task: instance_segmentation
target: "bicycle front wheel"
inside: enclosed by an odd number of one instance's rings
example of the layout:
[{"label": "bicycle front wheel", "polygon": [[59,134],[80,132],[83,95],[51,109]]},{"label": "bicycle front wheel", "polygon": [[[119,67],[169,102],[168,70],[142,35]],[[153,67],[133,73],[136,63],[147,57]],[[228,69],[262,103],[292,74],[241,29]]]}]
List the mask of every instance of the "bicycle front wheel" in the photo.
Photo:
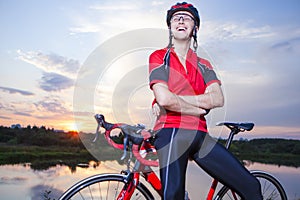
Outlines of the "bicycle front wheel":
[{"label": "bicycle front wheel", "polygon": [[[259,171],[251,171],[251,175],[252,173],[259,181],[261,185],[261,191],[263,196],[263,200],[287,200],[287,197],[285,192],[282,186],[276,178],[269,174],[265,172]],[[220,190],[217,195],[216,200],[240,200],[241,198],[232,190],[225,186],[223,186]]]},{"label": "bicycle front wheel", "polygon": [[[98,199],[105,200],[112,200],[117,198],[122,190],[126,183],[126,175],[120,174],[101,174],[92,176],[83,180],[79,182],[74,185],[63,194],[58,200],[71,200],[69,199],[76,200]],[[154,198],[148,189],[141,183],[139,183],[131,198],[133,200],[137,199],[146,200],[153,200]]]}]

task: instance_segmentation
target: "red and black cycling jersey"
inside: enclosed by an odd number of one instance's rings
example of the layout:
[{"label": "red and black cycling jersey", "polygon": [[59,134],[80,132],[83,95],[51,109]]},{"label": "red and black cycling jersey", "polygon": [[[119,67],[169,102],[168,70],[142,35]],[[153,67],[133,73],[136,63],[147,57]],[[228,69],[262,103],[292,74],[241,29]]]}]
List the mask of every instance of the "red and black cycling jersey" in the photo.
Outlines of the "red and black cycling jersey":
[{"label": "red and black cycling jersey", "polygon": [[[167,85],[169,90],[174,94],[183,96],[188,95],[190,96],[195,95],[204,94],[207,86],[215,82],[221,83],[208,60],[198,57],[196,53],[191,49],[189,49],[186,59],[186,70],[183,66],[173,48],[169,49],[165,48],[163,49],[157,50],[150,55],[149,62],[149,73],[150,89],[156,83],[163,83]],[[154,130],[157,130],[163,128],[182,128],[186,129],[199,130],[207,132],[207,125],[204,116],[196,117],[197,116],[186,115],[176,112],[166,110],[166,113],[162,114],[157,121]]]}]

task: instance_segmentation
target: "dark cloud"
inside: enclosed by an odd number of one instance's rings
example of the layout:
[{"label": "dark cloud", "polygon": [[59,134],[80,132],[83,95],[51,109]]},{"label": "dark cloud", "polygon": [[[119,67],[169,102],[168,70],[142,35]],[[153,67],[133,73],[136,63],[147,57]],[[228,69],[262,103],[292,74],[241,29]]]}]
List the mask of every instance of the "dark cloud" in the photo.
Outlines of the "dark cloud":
[{"label": "dark cloud", "polygon": [[12,184],[16,185],[14,184],[19,184],[27,181],[28,179],[24,177],[12,177],[12,178],[4,176],[5,177],[1,177],[0,180],[0,184]]},{"label": "dark cloud", "polygon": [[300,44],[300,37],[295,37],[297,38],[291,38],[291,39],[279,42],[276,43],[271,46],[270,49],[275,50],[283,50],[288,52],[295,51],[297,47],[296,46]]},{"label": "dark cloud", "polygon": [[0,90],[1,90],[5,92],[7,92],[11,94],[19,94],[27,96],[34,95],[34,93],[27,91],[13,88],[5,87],[1,87],[0,85]]},{"label": "dark cloud", "polygon": [[0,116],[0,119],[12,119],[10,117],[2,116]]},{"label": "dark cloud", "polygon": [[71,88],[69,87],[73,86],[74,81],[71,79],[65,76],[60,75],[55,73],[44,73],[39,83],[41,89],[42,89],[48,92],[55,91],[60,91],[64,89]]},{"label": "dark cloud", "polygon": [[0,103],[0,110],[11,112],[15,111],[16,109],[15,103],[8,103],[10,104],[6,103]]},{"label": "dark cloud", "polygon": [[69,113],[69,110],[63,106],[66,104],[61,100],[57,98],[53,97],[45,97],[45,99],[37,102],[35,103],[34,104],[38,111],[49,113],[58,113],[62,114],[65,113]]},{"label": "dark cloud", "polygon": [[283,41],[285,42],[280,42],[275,44],[271,46],[271,49],[277,49],[286,48],[290,48],[291,43],[287,41]]},{"label": "dark cloud", "polygon": [[17,115],[26,116],[33,116],[31,114],[23,112],[16,112],[13,114]]}]

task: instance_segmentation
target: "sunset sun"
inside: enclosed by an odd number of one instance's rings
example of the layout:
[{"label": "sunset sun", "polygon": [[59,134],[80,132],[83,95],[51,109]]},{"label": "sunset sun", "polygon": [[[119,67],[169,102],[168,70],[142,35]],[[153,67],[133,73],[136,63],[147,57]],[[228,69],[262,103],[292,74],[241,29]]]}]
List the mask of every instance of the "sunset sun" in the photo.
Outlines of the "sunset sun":
[{"label": "sunset sun", "polygon": [[74,131],[78,132],[78,128],[76,124],[73,122],[69,122],[71,123],[66,124],[66,127],[67,131]]}]

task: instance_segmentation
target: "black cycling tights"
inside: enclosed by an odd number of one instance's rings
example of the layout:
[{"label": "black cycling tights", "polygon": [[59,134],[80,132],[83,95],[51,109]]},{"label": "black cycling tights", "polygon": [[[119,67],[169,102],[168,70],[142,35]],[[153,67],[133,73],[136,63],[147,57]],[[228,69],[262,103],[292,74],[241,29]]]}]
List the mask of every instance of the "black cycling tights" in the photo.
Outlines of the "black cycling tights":
[{"label": "black cycling tights", "polygon": [[258,181],[224,146],[218,143],[205,132],[170,128],[166,128],[159,131],[156,137],[155,146],[158,152],[158,156],[160,164],[160,175],[163,188],[163,200],[183,200],[185,192],[185,177],[188,160],[191,158],[204,170],[210,175],[215,178],[223,184],[228,186],[233,189],[245,200],[258,200],[263,199],[260,190],[260,185]]}]

